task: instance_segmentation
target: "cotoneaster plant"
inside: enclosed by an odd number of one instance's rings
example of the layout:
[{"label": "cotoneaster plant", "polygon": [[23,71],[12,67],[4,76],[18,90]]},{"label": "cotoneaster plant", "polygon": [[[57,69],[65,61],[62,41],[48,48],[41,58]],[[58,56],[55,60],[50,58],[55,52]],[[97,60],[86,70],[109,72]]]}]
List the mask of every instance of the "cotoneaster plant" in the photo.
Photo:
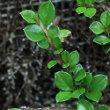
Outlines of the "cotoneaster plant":
[{"label": "cotoneaster plant", "polygon": [[[31,23],[24,28],[24,32],[26,36],[30,41],[35,42],[37,43],[40,48],[44,49],[48,49],[49,47],[50,46],[54,48],[56,50],[52,53],[55,55],[61,56],[60,57],[60,59],[55,59],[50,61],[47,65],[49,69],[56,65],[58,62],[62,67],[62,71],[59,71],[55,73],[54,81],[56,85],[59,89],[60,90],[58,94],[56,96],[56,102],[61,102],[66,101],[72,99],[77,99],[77,110],[93,110],[95,109],[93,105],[94,103],[98,103],[102,95],[102,92],[106,87],[108,83],[108,77],[104,75],[99,74],[94,76],[92,76],[92,73],[86,72],[81,64],[78,64],[79,60],[79,54],[77,50],[70,52],[67,51],[62,48],[62,42],[64,42],[64,38],[72,34],[71,33],[69,30],[65,29],[61,29],[57,26],[53,25],[52,23],[55,17],[55,8],[51,1],[51,0],[48,1],[43,3],[42,3],[39,8],[37,13],[36,13],[31,10],[25,10],[20,13],[23,19],[29,23]],[[97,110],[108,110],[108,108],[106,105],[102,105],[97,108]],[[95,0],[88,0],[89,2],[86,1],[87,4],[87,5],[91,6],[90,5],[95,2]],[[11,110],[20,110],[18,109],[8,109]],[[79,0],[77,1],[80,2],[81,0]],[[85,1],[86,0],[83,0],[81,1]]]}]

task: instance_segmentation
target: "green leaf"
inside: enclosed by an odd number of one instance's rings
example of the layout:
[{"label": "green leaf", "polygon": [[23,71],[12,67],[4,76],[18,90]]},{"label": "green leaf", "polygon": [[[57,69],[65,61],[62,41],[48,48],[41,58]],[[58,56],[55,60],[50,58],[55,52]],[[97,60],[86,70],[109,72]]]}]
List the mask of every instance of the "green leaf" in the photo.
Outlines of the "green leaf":
[{"label": "green leaf", "polygon": [[104,2],[104,0],[96,0],[97,4],[98,3]]},{"label": "green leaf", "polygon": [[89,87],[90,92],[91,91],[99,91],[99,92],[105,89],[108,83],[108,79],[107,76],[103,75],[97,75],[93,77]]},{"label": "green leaf", "polygon": [[62,65],[62,68],[66,68],[69,67],[69,63]]},{"label": "green leaf", "polygon": [[72,66],[69,67],[69,72],[71,72],[71,73],[75,71],[76,67],[76,65]]},{"label": "green leaf", "polygon": [[107,55],[110,51],[110,46],[108,46],[107,48],[106,46],[105,52]]},{"label": "green leaf", "polygon": [[109,110],[108,106],[106,105],[103,105],[99,106],[97,110]]},{"label": "green leaf", "polygon": [[79,71],[83,69],[82,65],[81,64],[77,64],[79,65],[76,65],[76,67],[73,72],[74,75],[76,75]]},{"label": "green leaf", "polygon": [[71,97],[74,98],[78,98],[83,94],[85,93],[85,89],[84,88],[80,88],[76,90],[72,93]]},{"label": "green leaf", "polygon": [[74,52],[71,52],[69,56],[69,60],[70,66],[73,66],[78,63],[79,59],[79,53],[76,51],[72,51]]},{"label": "green leaf", "polygon": [[85,0],[77,0],[77,4],[80,6],[84,6],[85,2]]},{"label": "green leaf", "polygon": [[110,13],[107,11],[106,11],[102,13],[100,17],[100,20],[102,24],[106,27],[110,26]]},{"label": "green leaf", "polygon": [[91,82],[92,78],[92,74],[88,72],[86,72],[86,77],[82,80],[81,85],[81,86],[85,87],[89,85]]},{"label": "green leaf", "polygon": [[78,72],[75,76],[75,81],[79,81],[86,77],[86,73],[84,69],[82,69],[79,71]]},{"label": "green leaf", "polygon": [[53,60],[49,62],[48,65],[47,65],[49,69],[56,65],[58,62],[58,60]]},{"label": "green leaf", "polygon": [[110,42],[110,38],[106,37],[108,36],[102,35],[98,35],[100,36],[96,36],[93,40],[93,42],[94,42],[100,45],[104,45]]},{"label": "green leaf", "polygon": [[76,10],[77,13],[80,14],[84,13],[86,11],[86,7],[78,7]]},{"label": "green leaf", "polygon": [[85,0],[85,4],[90,6],[91,5],[97,1],[95,0]]},{"label": "green leaf", "polygon": [[23,19],[29,23],[36,23],[36,19],[35,19],[37,15],[36,14],[36,13],[31,10],[25,10],[20,13]]},{"label": "green leaf", "polygon": [[61,46],[61,42],[59,38],[57,37],[53,39],[53,44],[56,49],[59,49]]},{"label": "green leaf", "polygon": [[55,51],[54,50],[54,55],[59,54],[63,51],[63,48],[61,48],[59,49]]},{"label": "green leaf", "polygon": [[34,42],[40,41],[44,39],[45,38],[45,34],[41,27],[36,24],[32,24],[27,26],[24,28],[24,30],[25,34],[29,40],[33,41]]},{"label": "green leaf", "polygon": [[7,109],[10,110],[22,110],[18,108],[10,108],[12,109]]},{"label": "green leaf", "polygon": [[[84,13],[85,16],[91,18],[96,14],[96,9],[94,8],[87,8]],[[89,1],[90,0],[88,0],[88,1]]]},{"label": "green leaf", "polygon": [[59,37],[60,31],[58,26],[51,26],[48,30],[48,35],[52,40],[56,37]]},{"label": "green leaf", "polygon": [[79,99],[77,105],[77,110],[94,110],[94,108],[92,104],[88,101],[84,99]]},{"label": "green leaf", "polygon": [[45,49],[49,48],[49,43],[47,39],[44,39],[42,40],[37,43],[40,48]]},{"label": "green leaf", "polygon": [[100,92],[94,92],[96,91],[92,92],[85,93],[85,96],[89,99],[93,101],[99,102],[100,98],[102,95],[102,93]]},{"label": "green leaf", "polygon": [[66,29],[62,29],[61,31],[60,29],[60,33],[59,37],[62,43],[63,41],[64,43],[64,38],[69,36],[70,34],[71,36],[71,31],[70,31]]},{"label": "green leaf", "polygon": [[100,34],[104,32],[105,30],[104,26],[100,23],[100,22],[96,21],[92,23],[89,28],[91,29],[93,33],[98,34]]},{"label": "green leaf", "polygon": [[62,59],[66,64],[69,60],[69,52],[65,50],[65,51],[62,52],[61,57]]},{"label": "green leaf", "polygon": [[45,2],[42,4],[41,4],[39,9],[38,12],[39,17],[44,25],[47,26],[54,20],[55,14],[55,8],[51,1],[50,0],[46,2]]},{"label": "green leaf", "polygon": [[58,88],[64,91],[73,91],[74,89],[72,76],[66,72],[62,71],[58,71],[60,72],[56,72],[55,75],[55,83]]},{"label": "green leaf", "polygon": [[56,102],[61,102],[66,101],[72,98],[71,97],[72,92],[59,92],[56,96]]}]

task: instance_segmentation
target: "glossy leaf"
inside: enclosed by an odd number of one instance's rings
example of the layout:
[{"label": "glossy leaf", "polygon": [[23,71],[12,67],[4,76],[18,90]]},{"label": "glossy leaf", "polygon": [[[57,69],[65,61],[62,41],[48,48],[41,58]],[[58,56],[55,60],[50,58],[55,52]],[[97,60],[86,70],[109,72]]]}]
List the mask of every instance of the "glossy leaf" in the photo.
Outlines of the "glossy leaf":
[{"label": "glossy leaf", "polygon": [[108,79],[107,76],[103,75],[97,75],[93,77],[89,87],[90,92],[91,91],[99,91],[99,92],[105,89],[108,83]]},{"label": "glossy leaf", "polygon": [[66,63],[69,61],[69,52],[65,50],[65,51],[62,52],[61,56],[63,61]]},{"label": "glossy leaf", "polygon": [[72,51],[74,52],[71,52],[69,56],[69,60],[70,66],[73,66],[78,63],[79,59],[79,53],[76,51]]},{"label": "glossy leaf", "polygon": [[[84,13],[85,16],[91,18],[96,14],[96,9],[94,8],[87,8]],[[90,0],[88,0],[88,1],[89,1]]]},{"label": "glossy leaf", "polygon": [[55,51],[54,50],[54,55],[59,54],[63,51],[63,48],[61,48],[59,49]]},{"label": "glossy leaf", "polygon": [[36,13],[31,10],[25,10],[20,13],[23,19],[29,23],[36,23]]},{"label": "glossy leaf", "polygon": [[73,91],[74,89],[72,76],[66,72],[62,71],[58,71],[60,72],[56,72],[55,75],[55,83],[58,88],[64,91]]},{"label": "glossy leaf", "polygon": [[109,110],[109,107],[106,105],[103,105],[99,106],[97,110]]},{"label": "glossy leaf", "polygon": [[96,91],[92,92],[85,93],[85,96],[89,99],[93,101],[99,102],[100,98],[102,95],[102,93],[100,92],[94,92]]},{"label": "glossy leaf", "polygon": [[110,13],[107,11],[106,11],[102,13],[100,17],[100,20],[102,24],[106,27],[108,27],[110,24]]},{"label": "glossy leaf", "polygon": [[53,39],[53,44],[56,49],[59,49],[61,46],[61,42],[59,38],[57,37]]},{"label": "glossy leaf", "polygon": [[37,43],[40,48],[45,49],[49,48],[49,43],[47,39],[44,39],[42,40]]},{"label": "glossy leaf", "polygon": [[84,6],[85,2],[85,0],[77,0],[77,4],[80,6]]},{"label": "glossy leaf", "polygon": [[56,65],[58,62],[57,60],[53,60],[49,62],[47,66],[48,66],[49,69]]},{"label": "glossy leaf", "polygon": [[77,65],[76,66],[74,70],[73,73],[75,76],[79,71],[83,69],[82,65],[81,64],[79,64]]},{"label": "glossy leaf", "polygon": [[51,26],[48,30],[48,36],[52,39],[56,38],[54,37],[59,37],[60,32],[59,27],[55,26]]},{"label": "glossy leaf", "polygon": [[84,69],[82,69],[79,71],[78,72],[75,76],[75,81],[79,81],[86,77],[86,73]]},{"label": "glossy leaf", "polygon": [[24,29],[25,34],[29,40],[30,40],[34,42],[40,41],[44,39],[45,37],[44,31],[43,31],[41,27],[36,24],[33,24],[26,26]]},{"label": "glossy leaf", "polygon": [[71,97],[72,92],[61,92],[63,91],[59,92],[56,96],[56,102],[61,102],[66,101],[72,98]]},{"label": "glossy leaf", "polygon": [[84,88],[80,88],[76,90],[72,93],[71,97],[74,98],[78,98],[83,94],[85,93],[85,89]]},{"label": "glossy leaf", "polygon": [[86,11],[86,7],[78,7],[76,10],[77,13],[80,14],[84,13]]},{"label": "glossy leaf", "polygon": [[42,4],[41,4],[39,9],[38,12],[39,17],[44,25],[47,26],[54,20],[55,14],[55,8],[51,1],[50,0],[46,2],[45,2]]},{"label": "glossy leaf", "polygon": [[100,45],[104,45],[110,42],[110,38],[108,38],[108,37],[104,35],[99,35],[101,36],[97,36],[93,39],[93,43],[94,42]]},{"label": "glossy leaf", "polygon": [[77,110],[94,110],[94,108],[92,104],[88,101],[84,99],[79,99],[77,105]]},{"label": "glossy leaf", "polygon": [[92,74],[88,72],[86,72],[86,77],[82,80],[81,85],[81,86],[85,87],[89,86],[89,85],[91,82],[92,78]]},{"label": "glossy leaf", "polygon": [[67,64],[62,65],[62,68],[66,68],[69,67],[69,63],[65,63]]},{"label": "glossy leaf", "polygon": [[96,21],[92,23],[89,28],[91,29],[93,33],[98,34],[100,34],[104,32],[105,30],[104,26],[100,23],[100,22]]}]

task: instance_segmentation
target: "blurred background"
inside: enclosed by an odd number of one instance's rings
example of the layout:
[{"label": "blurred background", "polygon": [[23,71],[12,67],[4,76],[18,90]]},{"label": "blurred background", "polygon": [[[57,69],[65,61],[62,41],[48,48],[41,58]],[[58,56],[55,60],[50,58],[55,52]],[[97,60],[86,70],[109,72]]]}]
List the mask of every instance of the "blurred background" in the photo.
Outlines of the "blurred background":
[{"label": "blurred background", "polygon": [[[47,62],[52,59],[57,58],[53,54],[51,48],[47,50],[40,49],[37,44],[29,41],[25,36],[23,32],[23,29],[27,24],[21,17],[19,13],[23,10],[30,9],[37,12],[39,5],[46,0],[0,0],[0,110],[7,110],[7,108],[12,108],[16,107],[27,106],[35,108],[42,107],[52,107],[59,106],[55,101],[55,94],[59,91],[56,87],[54,83],[54,73],[59,70],[62,70],[61,66],[57,65],[51,69],[47,69]],[[89,26],[94,20],[99,20],[100,15],[103,10],[100,6],[97,10],[97,14],[91,19],[87,18],[83,15],[79,15],[74,11],[77,6],[75,0],[52,0],[55,6],[56,10],[56,16],[60,17],[59,27],[62,28],[68,29],[72,31],[72,36],[67,37],[62,47],[70,52],[74,50],[78,50],[80,57],[80,63],[82,64],[86,71],[94,73],[92,75],[99,74],[104,74],[110,76],[110,54],[105,55],[104,51],[104,47],[98,45],[92,42],[95,35],[90,31]],[[103,97],[101,99],[99,103],[110,105],[110,82],[108,86],[103,93]],[[62,104],[67,107],[75,107],[76,101],[72,100],[60,104]]]}]

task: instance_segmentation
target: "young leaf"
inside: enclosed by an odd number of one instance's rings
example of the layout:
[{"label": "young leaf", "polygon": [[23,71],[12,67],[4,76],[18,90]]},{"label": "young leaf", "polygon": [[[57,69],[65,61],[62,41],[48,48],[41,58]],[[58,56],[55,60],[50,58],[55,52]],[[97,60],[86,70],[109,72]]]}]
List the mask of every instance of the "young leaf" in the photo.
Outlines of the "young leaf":
[{"label": "young leaf", "polygon": [[86,73],[84,69],[82,69],[79,71],[78,72],[75,76],[75,81],[79,81],[86,77]]},{"label": "young leaf", "polygon": [[106,105],[103,105],[99,106],[97,110],[109,110],[108,106]]},{"label": "young leaf", "polygon": [[69,36],[70,34],[71,36],[71,31],[65,29],[61,29],[63,30],[60,30],[60,34],[59,37],[62,43],[63,41],[64,43],[64,38]]},{"label": "young leaf", "polygon": [[62,65],[62,68],[66,68],[69,67],[69,63]]},{"label": "young leaf", "polygon": [[61,56],[63,61],[66,63],[69,61],[69,52],[65,50],[65,51],[62,52]]},{"label": "young leaf", "polygon": [[57,60],[53,60],[49,62],[47,66],[48,66],[49,69],[56,65],[58,62]]},{"label": "young leaf", "polygon": [[80,6],[84,6],[85,2],[85,0],[77,0],[77,4]]},{"label": "young leaf", "polygon": [[91,29],[93,33],[98,34],[100,34],[104,32],[105,30],[104,26],[100,23],[100,22],[96,21],[92,23],[89,28]]},{"label": "young leaf", "polygon": [[[96,9],[94,8],[87,8],[84,13],[85,16],[91,18],[96,14]],[[89,1],[90,0],[88,0],[88,1]]]},{"label": "young leaf", "polygon": [[84,88],[80,88],[76,90],[72,93],[71,97],[74,98],[78,98],[83,94],[85,93],[85,89]]},{"label": "young leaf", "polygon": [[49,43],[47,39],[44,39],[42,40],[37,43],[40,48],[45,49],[49,48]]},{"label": "young leaf", "polygon": [[86,7],[78,7],[76,10],[77,13],[80,14],[84,13],[86,11]]},{"label": "young leaf", "polygon": [[105,89],[108,83],[108,79],[107,76],[103,75],[97,75],[93,77],[89,87],[90,92],[91,91],[99,91],[99,92]]},{"label": "young leaf", "polygon": [[29,40],[30,40],[34,42],[40,41],[44,39],[45,37],[44,31],[43,31],[41,27],[36,24],[33,24],[26,26],[24,29],[25,34]]},{"label": "young leaf", "polygon": [[61,42],[59,38],[57,37],[56,36],[53,40],[53,44],[56,49],[59,49],[61,46]]},{"label": "young leaf", "polygon": [[72,92],[61,92],[63,91],[59,92],[56,96],[56,102],[61,102],[66,101],[72,98],[71,97]]},{"label": "young leaf", "polygon": [[78,63],[79,59],[79,53],[76,51],[72,51],[74,52],[71,52],[69,56],[69,60],[70,66],[73,66]]},{"label": "young leaf", "polygon": [[83,69],[82,65],[81,64],[77,64],[79,65],[76,65],[76,67],[73,72],[74,75],[76,75],[79,71]]},{"label": "young leaf", "polygon": [[102,24],[106,27],[108,27],[110,24],[110,13],[107,11],[106,11],[102,13],[100,17],[100,20]]},{"label": "young leaf", "polygon": [[55,26],[51,26],[48,30],[48,36],[52,39],[56,38],[54,37],[59,37],[60,32],[59,27]]},{"label": "young leaf", "polygon": [[35,20],[36,16],[36,13],[31,10],[25,10],[20,13],[23,19],[29,23],[36,23],[36,18]]},{"label": "young leaf", "polygon": [[58,71],[60,72],[56,72],[55,75],[55,83],[57,87],[63,91],[73,91],[74,89],[73,83],[73,79],[72,79],[71,75],[66,72],[62,71]]},{"label": "young leaf", "polygon": [[92,104],[88,101],[84,99],[79,99],[77,105],[77,110],[94,110],[94,108]]},{"label": "young leaf", "polygon": [[100,98],[102,95],[102,93],[101,92],[97,92],[93,91],[95,92],[89,92],[85,93],[85,96],[89,99],[93,101],[99,102]]},{"label": "young leaf", "polygon": [[90,5],[89,6],[96,2],[96,0],[85,0],[86,5]]},{"label": "young leaf", "polygon": [[81,85],[81,86],[86,87],[89,85],[92,79],[92,74],[88,72],[86,72],[86,77],[82,80]]},{"label": "young leaf", "polygon": [[100,36],[96,36],[93,40],[93,42],[94,42],[100,45],[104,45],[110,42],[110,38],[106,37],[108,36],[102,35],[98,35]]},{"label": "young leaf", "polygon": [[46,2],[45,1],[42,5],[41,4],[39,9],[38,12],[39,17],[44,25],[47,26],[52,22],[55,16],[55,8],[51,1],[50,0]]},{"label": "young leaf", "polygon": [[54,55],[59,54],[63,51],[63,48],[61,48],[59,49],[55,51],[54,50]]}]

